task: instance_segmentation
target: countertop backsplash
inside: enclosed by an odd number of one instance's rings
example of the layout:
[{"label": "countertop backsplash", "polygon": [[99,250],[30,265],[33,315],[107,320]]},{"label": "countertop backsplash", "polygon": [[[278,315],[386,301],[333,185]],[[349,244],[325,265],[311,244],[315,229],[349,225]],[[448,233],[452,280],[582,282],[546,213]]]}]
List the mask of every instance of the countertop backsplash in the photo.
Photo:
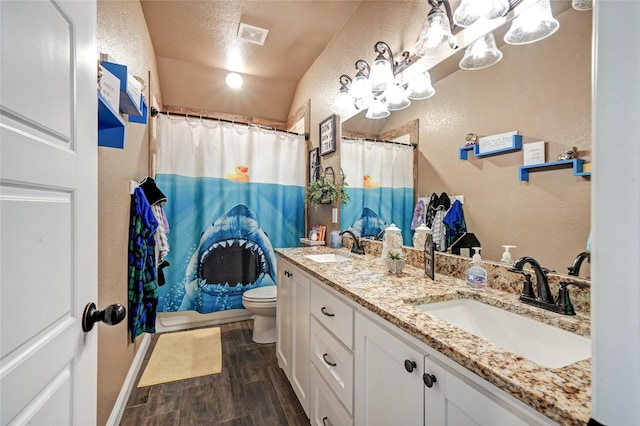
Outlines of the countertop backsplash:
[{"label": "countertop backsplash", "polygon": [[[581,314],[590,316],[590,281],[582,278],[548,272],[548,280],[553,296],[557,297],[561,281],[577,284],[569,287],[571,301],[575,310]],[[520,295],[523,287],[523,275],[508,271],[509,266],[498,262],[483,260],[488,276],[488,284],[491,288]],[[435,272],[464,280],[466,271],[472,259],[435,251]],[[424,250],[404,246],[403,250],[407,260],[407,264],[419,268],[424,268]],[[369,239],[358,239],[366,254],[377,256],[381,256],[383,242]],[[343,238],[343,247],[352,248],[352,238]]]}]

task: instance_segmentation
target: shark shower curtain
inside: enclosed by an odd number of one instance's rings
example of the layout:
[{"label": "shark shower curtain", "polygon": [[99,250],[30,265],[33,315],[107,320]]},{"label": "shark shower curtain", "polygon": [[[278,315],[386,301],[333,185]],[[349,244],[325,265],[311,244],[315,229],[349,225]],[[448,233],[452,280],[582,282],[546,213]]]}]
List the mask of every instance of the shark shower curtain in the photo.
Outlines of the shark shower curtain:
[{"label": "shark shower curtain", "polygon": [[303,136],[243,125],[207,120],[160,115],[157,122],[157,144],[158,148],[156,182],[169,200],[164,208],[169,228],[170,253],[165,257],[171,266],[163,268],[166,283],[159,288],[158,312],[190,310],[206,313],[242,308],[242,292],[253,288],[276,284],[276,260],[273,248],[297,246],[299,237],[304,235],[305,147]]},{"label": "shark shower curtain", "polygon": [[346,177],[347,186],[346,191],[350,198],[349,203],[341,208],[341,229],[351,229],[358,237],[373,237],[392,223],[402,230],[404,245],[411,245],[412,232],[411,225],[413,214],[413,146],[403,144],[343,138],[341,142],[341,168]]}]

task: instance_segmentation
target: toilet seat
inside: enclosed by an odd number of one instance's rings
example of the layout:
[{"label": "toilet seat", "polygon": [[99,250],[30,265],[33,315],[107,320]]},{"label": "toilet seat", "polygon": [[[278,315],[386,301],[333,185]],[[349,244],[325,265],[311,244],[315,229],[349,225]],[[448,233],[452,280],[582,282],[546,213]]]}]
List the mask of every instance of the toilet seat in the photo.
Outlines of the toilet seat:
[{"label": "toilet seat", "polygon": [[277,290],[276,286],[270,285],[271,286],[258,287],[244,292],[242,297],[244,301],[247,301],[253,303],[272,303],[276,302],[277,296]]}]

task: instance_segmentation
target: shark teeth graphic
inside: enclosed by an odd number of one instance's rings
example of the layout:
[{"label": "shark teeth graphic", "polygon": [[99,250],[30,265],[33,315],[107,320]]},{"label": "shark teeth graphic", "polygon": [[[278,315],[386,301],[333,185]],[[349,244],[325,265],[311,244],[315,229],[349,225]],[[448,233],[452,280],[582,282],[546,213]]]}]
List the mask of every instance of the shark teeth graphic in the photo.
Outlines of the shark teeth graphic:
[{"label": "shark teeth graphic", "polygon": [[[199,285],[203,292],[210,294],[222,291],[229,291],[230,287],[235,287],[237,291],[241,291],[248,287],[255,288],[255,283],[260,281],[265,275],[268,269],[266,256],[261,246],[253,241],[242,239],[229,239],[213,243],[200,257],[199,274],[201,278]],[[215,288],[221,286],[223,289]]]},{"label": "shark teeth graphic", "polygon": [[244,204],[238,204],[217,219],[201,235],[199,244],[192,255],[186,270],[185,279],[185,294],[179,310],[195,309],[203,313],[213,312],[226,309],[242,309],[242,294],[247,290],[262,286],[276,285],[276,258],[267,235],[260,227],[256,217]]}]

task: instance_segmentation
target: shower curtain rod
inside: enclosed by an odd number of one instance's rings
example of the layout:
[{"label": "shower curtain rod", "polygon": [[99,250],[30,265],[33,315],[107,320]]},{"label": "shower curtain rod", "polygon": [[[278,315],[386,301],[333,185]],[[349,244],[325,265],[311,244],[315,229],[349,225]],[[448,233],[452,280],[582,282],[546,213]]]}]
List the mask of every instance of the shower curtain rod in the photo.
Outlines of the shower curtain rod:
[{"label": "shower curtain rod", "polygon": [[391,141],[379,139],[375,139],[358,137],[342,136],[342,139],[352,140],[357,141],[378,142],[394,144],[406,146],[410,146],[415,149],[416,147],[417,149],[417,144],[413,143],[409,144],[404,143],[395,141]]},{"label": "shower curtain rod", "polygon": [[214,117],[197,114],[180,113],[174,112],[164,111],[160,111],[154,107],[151,107],[150,115],[154,117],[160,114],[179,116],[188,118],[191,114],[192,117],[202,118],[216,121],[229,123],[234,124],[244,125],[248,127],[252,126],[260,128],[266,130],[272,130],[277,132],[281,132],[298,136],[303,134],[305,140],[309,140],[310,134],[305,132],[304,134],[294,132],[278,129],[274,127],[249,123]]}]

